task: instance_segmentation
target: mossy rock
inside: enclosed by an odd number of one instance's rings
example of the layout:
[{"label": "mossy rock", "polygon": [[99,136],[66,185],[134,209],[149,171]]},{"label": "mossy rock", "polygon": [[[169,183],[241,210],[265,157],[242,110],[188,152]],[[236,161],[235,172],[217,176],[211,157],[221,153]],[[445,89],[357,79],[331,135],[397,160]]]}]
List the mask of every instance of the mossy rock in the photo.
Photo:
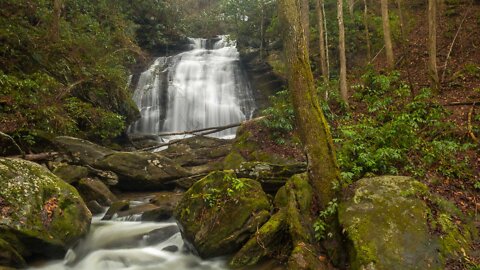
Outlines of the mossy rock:
[{"label": "mossy rock", "polygon": [[240,164],[239,168],[235,170],[237,177],[243,177],[253,179],[259,181],[262,185],[265,191],[275,193],[280,187],[284,186],[287,180],[294,175],[298,174],[303,173],[307,170],[307,165],[304,163],[280,164],[273,164],[266,162],[257,162],[244,162]]},{"label": "mossy rock", "polygon": [[287,235],[288,237],[285,210],[280,210],[269,219],[248,241],[235,255],[231,260],[229,264],[231,267],[236,268],[255,265],[268,256],[273,257],[275,253],[283,249],[289,239],[285,239]]},{"label": "mossy rock", "polygon": [[252,133],[244,124],[238,128],[231,152],[227,155],[223,161],[223,169],[238,169],[243,162],[254,161],[271,163],[272,164],[293,164],[298,163],[298,161],[291,159],[286,158],[282,156],[269,152],[264,151],[261,145],[258,144],[257,140]]},{"label": "mossy rock", "polygon": [[89,141],[77,138],[65,136],[59,136],[54,139],[55,145],[62,150],[68,153],[79,163],[88,165],[92,165],[98,160],[103,158],[108,155],[115,153],[116,151],[110,149],[93,143]]},{"label": "mossy rock", "polygon": [[259,182],[249,179],[242,179],[236,178],[233,171],[218,171],[210,174],[196,183],[186,192],[175,211],[175,215],[182,228],[185,238],[194,245],[200,255],[205,258],[220,256],[235,252],[268,220],[271,207],[267,196],[262,189]]},{"label": "mossy rock", "polygon": [[87,177],[89,173],[88,169],[86,167],[73,165],[64,164],[63,166],[60,166],[56,168],[53,172],[54,174],[66,182],[70,184],[76,183],[77,182],[81,179]]},{"label": "mossy rock", "polygon": [[160,189],[165,189],[167,182],[189,176],[190,174],[184,169],[169,159],[158,153],[142,152],[116,152],[118,153],[111,154],[96,162],[94,166],[101,169],[111,171],[117,174],[119,178],[118,188],[129,191]]},{"label": "mossy rock", "polygon": [[2,266],[7,266],[5,265],[16,267],[22,267],[22,268],[26,266],[26,263],[23,257],[18,253],[16,249],[11,246],[8,242],[0,238],[0,270]]},{"label": "mossy rock", "polygon": [[91,218],[91,214],[75,188],[71,186],[40,165],[27,161],[18,159],[0,158],[0,204],[2,208],[0,228],[0,235],[22,256],[28,256],[32,253],[53,257],[62,257],[67,249],[88,231]]},{"label": "mossy rock", "polygon": [[[462,246],[453,244],[460,241],[464,247],[468,249],[468,241],[454,224],[450,222],[449,235],[458,239],[451,239],[454,243],[445,244],[445,235],[438,236],[431,233],[429,229],[436,218],[432,218],[432,211],[422,198],[434,198],[425,185],[409,177],[391,176],[378,177],[361,179],[350,187],[339,206],[339,221],[343,227],[350,244],[349,252],[352,269],[444,269],[446,259],[454,255],[454,250]],[[451,214],[437,208],[434,212],[441,211],[437,216],[444,217],[443,221],[451,219]],[[445,248],[446,244],[450,249]]]},{"label": "mossy rock", "polygon": [[104,206],[110,206],[113,202],[118,201],[116,197],[103,182],[97,179],[91,178],[83,178],[78,182],[77,187],[78,191],[82,197],[85,202],[95,201]]}]

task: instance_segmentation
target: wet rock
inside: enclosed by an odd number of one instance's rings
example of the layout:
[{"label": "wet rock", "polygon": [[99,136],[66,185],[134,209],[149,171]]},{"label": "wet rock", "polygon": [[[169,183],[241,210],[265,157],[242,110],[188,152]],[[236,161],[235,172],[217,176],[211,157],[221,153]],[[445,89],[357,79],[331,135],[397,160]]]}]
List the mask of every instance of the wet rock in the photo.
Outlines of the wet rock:
[{"label": "wet rock", "polygon": [[72,137],[61,136],[54,139],[54,143],[62,150],[68,153],[76,160],[82,164],[86,164],[90,165],[94,164],[97,160],[101,159],[108,155],[115,153],[115,151],[105,147],[100,146],[89,141],[84,140]]},{"label": "wet rock", "polygon": [[110,206],[113,202],[118,201],[116,197],[103,182],[97,179],[91,178],[84,178],[79,181],[77,185],[77,189],[84,200],[88,202],[91,201],[95,201],[104,206]]},{"label": "wet rock", "polygon": [[142,221],[161,221],[166,220],[172,217],[175,209],[179,203],[183,196],[183,193],[173,192],[163,192],[158,194],[149,201],[153,204],[158,207],[153,210],[146,212],[142,215]]},{"label": "wet rock", "polygon": [[10,266],[22,268],[26,266],[26,263],[23,257],[19,254],[15,248],[11,246],[8,242],[0,238],[0,269],[2,269],[2,266]]},{"label": "wet rock", "polygon": [[0,158],[0,193],[1,217],[0,234],[4,240],[8,242],[17,253],[25,258],[35,254],[60,258],[68,248],[87,232],[90,224],[91,214],[78,193],[74,188],[43,167],[38,164],[18,159]]},{"label": "wet rock", "polygon": [[102,219],[103,220],[111,220],[116,213],[120,213],[119,212],[128,210],[130,208],[130,204],[129,201],[123,200],[115,202],[114,202],[107,211]]},{"label": "wet rock", "polygon": [[[449,204],[431,194],[425,185],[409,177],[387,176],[361,179],[350,187],[339,206],[339,219],[351,244],[349,250],[352,269],[444,269],[445,259],[460,254],[461,249],[468,251],[470,245],[469,240],[471,234],[467,228],[461,228],[453,222],[453,215],[461,215],[460,211],[453,213],[444,206]],[[442,232],[439,237],[429,232],[429,227]],[[427,204],[421,198],[427,198],[431,203]],[[430,208],[430,204],[435,205],[435,211]],[[437,226],[445,221],[448,225]]]},{"label": "wet rock", "polygon": [[70,184],[76,183],[77,182],[81,179],[87,177],[89,173],[88,169],[86,167],[73,165],[64,164],[64,165],[56,167],[53,172],[54,174],[66,182]]},{"label": "wet rock", "polygon": [[180,249],[176,246],[172,245],[173,246],[168,246],[162,249],[164,251],[172,252],[173,253],[178,251]]},{"label": "wet rock", "polygon": [[238,250],[251,236],[262,225],[268,220],[271,207],[268,199],[258,182],[250,179],[240,179],[235,177],[233,171],[213,172],[196,183],[186,192],[176,210],[175,215],[182,228],[183,233],[187,240],[193,244],[200,255],[205,258],[229,254]]},{"label": "wet rock", "polygon": [[265,162],[243,162],[236,171],[237,177],[241,177],[253,179],[259,181],[266,192],[276,192],[280,187],[284,186],[287,180],[292,176],[296,174],[302,173],[306,171],[307,167],[305,163],[297,163],[280,165],[278,164],[273,164]]},{"label": "wet rock", "polygon": [[[148,233],[146,237],[144,237],[145,240],[148,245],[152,245],[157,244],[163,242],[167,240],[175,234],[180,232],[179,227],[175,225],[171,225],[158,229],[154,230],[149,233]],[[177,249],[178,251],[178,246]]]},{"label": "wet rock", "polygon": [[104,211],[103,207],[96,201],[94,200],[87,202],[87,206],[91,213],[94,215],[100,214],[104,212]]},{"label": "wet rock", "polygon": [[129,191],[134,191],[158,189],[163,189],[167,187],[166,182],[184,177],[189,176],[189,173],[171,160],[157,153],[143,152],[118,152],[103,158],[95,163],[95,167],[105,170],[112,171],[119,176],[118,188]]}]

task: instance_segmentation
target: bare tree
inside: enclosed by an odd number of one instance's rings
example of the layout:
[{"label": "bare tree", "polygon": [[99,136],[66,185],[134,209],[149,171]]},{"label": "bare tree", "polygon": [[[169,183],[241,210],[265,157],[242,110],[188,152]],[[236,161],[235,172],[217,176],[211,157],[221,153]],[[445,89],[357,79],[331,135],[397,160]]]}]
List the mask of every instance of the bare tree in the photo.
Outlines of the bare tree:
[{"label": "bare tree", "polygon": [[381,0],[381,6],[382,20],[384,36],[384,40],[386,53],[387,61],[387,65],[389,69],[393,69],[394,67],[394,57],[392,41],[390,27],[389,19],[388,4],[388,0]]},{"label": "bare tree", "polygon": [[343,0],[337,0],[337,15],[339,30],[339,47],[340,69],[340,93],[344,102],[348,104],[348,89],[347,80],[346,59],[345,32],[343,16]]},{"label": "bare tree", "polygon": [[329,78],[327,62],[327,58],[326,54],[327,54],[326,48],[325,37],[325,31],[326,31],[324,23],[323,4],[323,0],[316,0],[316,7],[318,23],[319,34],[319,38],[320,60],[320,65],[321,67],[322,77],[325,83],[329,83]]},{"label": "bare tree", "polygon": [[367,63],[370,63],[372,56],[371,44],[369,28],[369,24],[368,7],[367,0],[364,0],[364,13],[363,17],[365,30],[365,34],[367,49]]},{"label": "bare tree", "polygon": [[428,21],[429,31],[428,42],[429,62],[428,64],[429,74],[431,82],[431,86],[434,91],[437,92],[439,91],[439,81],[437,65],[437,48],[436,41],[437,43],[436,33],[436,29],[437,5],[436,0],[428,0]]}]

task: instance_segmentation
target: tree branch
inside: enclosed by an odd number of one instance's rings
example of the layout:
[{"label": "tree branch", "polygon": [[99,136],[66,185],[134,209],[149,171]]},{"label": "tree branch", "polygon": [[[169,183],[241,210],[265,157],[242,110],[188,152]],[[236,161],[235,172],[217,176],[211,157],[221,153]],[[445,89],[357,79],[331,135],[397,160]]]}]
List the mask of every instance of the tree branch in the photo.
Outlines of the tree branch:
[{"label": "tree branch", "polygon": [[25,153],[13,138],[7,134],[0,131],[0,136],[6,138],[10,140],[19,151],[23,158],[24,156],[25,158]]}]

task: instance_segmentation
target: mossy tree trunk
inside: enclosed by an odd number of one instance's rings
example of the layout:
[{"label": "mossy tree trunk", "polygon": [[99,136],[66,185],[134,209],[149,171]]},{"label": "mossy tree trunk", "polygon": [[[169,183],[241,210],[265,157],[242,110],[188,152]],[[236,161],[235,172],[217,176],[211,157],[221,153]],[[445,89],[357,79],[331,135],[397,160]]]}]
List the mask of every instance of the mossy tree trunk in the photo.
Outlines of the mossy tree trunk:
[{"label": "mossy tree trunk", "polygon": [[385,48],[387,61],[387,65],[389,69],[393,69],[394,67],[394,58],[393,47],[390,28],[389,17],[388,4],[388,0],[381,0],[381,7],[382,19],[384,38]]},{"label": "mossy tree trunk", "polygon": [[308,161],[308,168],[309,180],[314,190],[321,208],[325,208],[330,201],[337,196],[334,187],[339,184],[340,174],[339,168],[337,164],[334,146],[328,124],[322,112],[317,95],[311,70],[307,46],[299,16],[300,5],[302,0],[279,0],[279,16],[284,35],[284,40],[283,40],[288,72],[288,82],[294,107],[295,117],[301,140],[305,149]]},{"label": "mossy tree trunk", "polygon": [[348,105],[348,92],[347,77],[346,56],[345,35],[345,31],[343,15],[343,0],[337,0],[337,17],[339,29],[339,48],[340,70],[340,93],[343,101]]},{"label": "mossy tree trunk", "polygon": [[61,16],[63,5],[63,0],[53,0],[53,13],[51,29],[51,37],[53,41],[58,41],[60,38],[60,24]]},{"label": "mossy tree trunk", "polygon": [[318,24],[319,36],[320,61],[321,73],[322,71],[322,77],[324,81],[324,83],[328,83],[329,81],[327,62],[326,52],[325,34],[326,28],[325,30],[323,11],[323,0],[316,0],[316,7]]}]

